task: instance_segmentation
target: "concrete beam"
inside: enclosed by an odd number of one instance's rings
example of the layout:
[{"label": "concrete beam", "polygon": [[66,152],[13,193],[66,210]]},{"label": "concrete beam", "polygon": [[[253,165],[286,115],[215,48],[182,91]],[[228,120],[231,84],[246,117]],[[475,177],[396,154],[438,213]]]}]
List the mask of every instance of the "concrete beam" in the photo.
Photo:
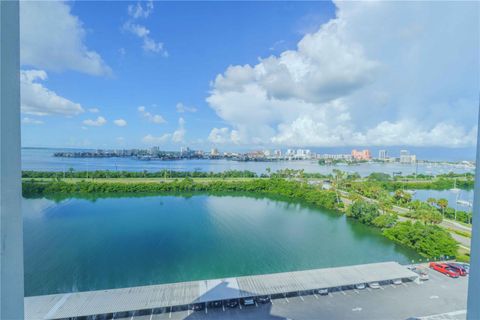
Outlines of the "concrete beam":
[{"label": "concrete beam", "polygon": [[0,251],[0,319],[24,319],[23,248],[23,236],[21,206],[21,175],[20,148],[21,144],[20,131],[20,80],[19,67],[20,63],[19,40],[19,1],[0,1],[0,119]]}]

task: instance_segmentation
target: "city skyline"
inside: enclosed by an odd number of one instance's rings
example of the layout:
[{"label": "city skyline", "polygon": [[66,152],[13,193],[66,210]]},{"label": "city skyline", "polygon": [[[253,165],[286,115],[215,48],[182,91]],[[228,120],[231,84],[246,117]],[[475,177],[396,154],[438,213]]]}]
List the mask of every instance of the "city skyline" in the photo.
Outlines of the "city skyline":
[{"label": "city skyline", "polygon": [[[476,2],[458,6],[447,3],[374,3],[368,4],[317,2],[295,3],[181,3],[135,2],[99,3],[29,2],[21,4],[22,120],[23,145],[30,147],[123,148],[160,146],[165,149],[177,150],[184,145],[200,149],[221,148],[225,150],[300,147],[320,148],[368,146],[400,146],[473,148],[477,129],[475,119],[478,82],[478,9]],[[383,17],[394,12],[403,19],[392,19],[386,24]],[[387,37],[370,38],[380,26]],[[424,16],[418,5],[433,14]],[[68,27],[58,28],[56,22]]]}]

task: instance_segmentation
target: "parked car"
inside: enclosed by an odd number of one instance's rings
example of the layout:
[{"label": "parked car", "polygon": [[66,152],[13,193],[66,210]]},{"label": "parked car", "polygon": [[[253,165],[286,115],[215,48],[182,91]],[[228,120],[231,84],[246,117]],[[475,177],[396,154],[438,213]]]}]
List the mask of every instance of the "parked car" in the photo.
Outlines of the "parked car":
[{"label": "parked car", "polygon": [[371,282],[367,284],[369,285],[368,286],[373,289],[380,289],[380,285],[379,282]]},{"label": "parked car", "polygon": [[205,304],[203,303],[196,303],[198,304],[194,304],[192,307],[192,310],[196,311],[200,311],[204,310],[205,306]]},{"label": "parked car", "polygon": [[260,296],[256,298],[257,302],[262,304],[266,304],[266,303],[270,302],[270,297],[265,295],[266,296]]},{"label": "parked car", "polygon": [[468,273],[466,269],[465,269],[463,265],[456,263],[448,263],[449,266],[454,269],[458,272],[460,276],[466,276]]},{"label": "parked car", "polygon": [[218,308],[222,306],[222,301],[211,301],[213,302],[209,302],[209,307],[212,308]]},{"label": "parked car", "polygon": [[254,306],[255,304],[255,302],[253,298],[245,298],[242,300],[242,304],[245,306]]},{"label": "parked car", "polygon": [[226,306],[230,308],[236,308],[238,305],[238,300],[236,299],[232,299],[226,302]]},{"label": "parked car", "polygon": [[401,279],[394,279],[393,281],[392,279],[392,284],[397,285],[401,285],[403,283]]},{"label": "parked car", "polygon": [[429,265],[430,268],[439,272],[446,275],[446,276],[454,278],[458,278],[459,277],[459,273],[454,269],[447,264],[445,263],[441,263],[431,262]]},{"label": "parked car", "polygon": [[359,283],[361,284],[356,284],[355,287],[356,289],[361,290],[365,289],[366,287],[365,283]]},{"label": "parked car", "polygon": [[424,281],[429,280],[428,269],[422,266],[420,266],[414,270],[413,271],[419,275],[419,279]]},{"label": "parked car", "polygon": [[313,291],[315,292],[314,293],[324,296],[328,295],[329,291],[328,289],[317,289]]},{"label": "parked car", "polygon": [[457,263],[461,265],[462,265],[465,270],[466,270],[467,274],[469,273],[470,265],[467,263]]}]

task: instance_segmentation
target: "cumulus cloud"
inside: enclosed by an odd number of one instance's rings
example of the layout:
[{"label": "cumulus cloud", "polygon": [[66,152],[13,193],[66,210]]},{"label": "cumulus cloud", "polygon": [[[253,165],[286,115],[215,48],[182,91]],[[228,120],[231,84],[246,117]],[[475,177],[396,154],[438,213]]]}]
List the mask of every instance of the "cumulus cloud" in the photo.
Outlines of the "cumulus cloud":
[{"label": "cumulus cloud", "polygon": [[139,109],[138,110],[141,115],[149,121],[156,124],[162,124],[166,123],[166,121],[161,115],[157,114],[153,114],[147,111],[146,108],[147,107],[141,106],[137,108]]},{"label": "cumulus cloud", "polygon": [[185,121],[181,116],[178,121],[178,128],[174,132],[172,135],[172,141],[175,143],[183,143],[185,140],[186,129],[185,128]]},{"label": "cumulus cloud", "polygon": [[85,44],[85,38],[86,32],[79,18],[71,14],[71,7],[63,1],[20,1],[20,52],[22,65],[27,65],[51,71],[73,70],[93,75],[111,75],[111,70],[98,53],[89,49]]},{"label": "cumulus cloud", "polygon": [[208,137],[208,141],[214,144],[228,144],[235,143],[235,144],[239,143],[240,137],[239,139],[238,131],[229,129],[230,128],[224,127],[222,128],[213,128],[210,133]]},{"label": "cumulus cloud", "polygon": [[117,126],[122,127],[123,127],[127,125],[127,121],[123,119],[117,119],[112,122]]},{"label": "cumulus cloud", "polygon": [[74,116],[84,112],[84,110],[81,105],[58,95],[44,86],[40,81],[44,81],[47,80],[47,73],[42,70],[22,70],[20,74],[21,94],[21,111],[25,114],[41,116],[52,115]]},{"label": "cumulus cloud", "polygon": [[168,143],[176,143],[176,144],[185,142],[186,129],[185,128],[185,121],[181,116],[178,121],[178,126],[176,130],[172,133],[166,133],[159,136],[155,136],[151,134],[146,135],[142,139],[142,143],[150,145],[158,145]]},{"label": "cumulus cloud", "polygon": [[193,107],[189,107],[180,102],[176,104],[176,109],[178,113],[186,113],[188,112],[193,113],[197,112],[197,108]]},{"label": "cumulus cloud", "polygon": [[96,120],[90,119],[85,120],[84,119],[83,124],[87,126],[92,126],[99,127],[105,125],[107,121],[104,117],[100,116],[95,119]]},{"label": "cumulus cloud", "polygon": [[23,123],[21,124],[27,124],[40,125],[44,124],[44,121],[27,117],[24,117],[21,122]]},{"label": "cumulus cloud", "polygon": [[296,49],[261,59],[256,65],[240,65],[230,66],[215,78],[207,101],[220,118],[226,121],[230,128],[213,128],[208,139],[216,144],[231,141],[232,131],[238,143],[250,143],[270,145],[314,146],[363,145],[469,146],[475,142],[477,104],[480,68],[477,54],[479,50],[478,3],[467,3],[461,6],[447,2],[426,3],[392,2],[337,2],[337,17],[319,27],[317,31],[306,34],[298,43]]},{"label": "cumulus cloud", "polygon": [[167,58],[168,52],[166,51],[162,42],[154,40],[150,35],[150,30],[143,25],[136,23],[135,21],[141,18],[147,18],[153,11],[154,6],[152,1],[148,1],[145,5],[145,7],[139,2],[135,5],[128,5],[128,13],[130,17],[123,25],[123,29],[128,32],[134,35],[142,40],[142,49],[146,52],[155,53],[160,54]]},{"label": "cumulus cloud", "polygon": [[135,19],[142,18],[146,18],[152,13],[154,8],[153,3],[153,1],[149,1],[145,3],[145,7],[139,2],[138,2],[134,5],[129,5],[128,8],[128,15]]}]

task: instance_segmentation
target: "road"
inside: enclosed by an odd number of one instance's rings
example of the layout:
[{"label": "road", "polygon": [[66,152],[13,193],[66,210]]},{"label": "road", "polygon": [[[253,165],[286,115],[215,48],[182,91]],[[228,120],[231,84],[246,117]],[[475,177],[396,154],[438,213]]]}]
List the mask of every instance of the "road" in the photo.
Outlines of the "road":
[{"label": "road", "polygon": [[[471,228],[451,220],[444,219],[439,225],[445,228],[460,245],[462,247],[467,250],[470,250],[471,239],[467,237],[458,234],[450,230],[456,230],[462,232],[471,232]],[[396,206],[392,206],[392,210],[399,214],[399,221],[415,221],[414,219],[402,216],[403,214],[408,213],[410,209],[402,207]],[[351,204],[352,202],[348,197],[349,193],[343,190],[339,190],[341,200],[347,205]],[[369,202],[374,203],[378,203],[378,201],[374,199],[368,198],[362,195],[362,198]]]}]

